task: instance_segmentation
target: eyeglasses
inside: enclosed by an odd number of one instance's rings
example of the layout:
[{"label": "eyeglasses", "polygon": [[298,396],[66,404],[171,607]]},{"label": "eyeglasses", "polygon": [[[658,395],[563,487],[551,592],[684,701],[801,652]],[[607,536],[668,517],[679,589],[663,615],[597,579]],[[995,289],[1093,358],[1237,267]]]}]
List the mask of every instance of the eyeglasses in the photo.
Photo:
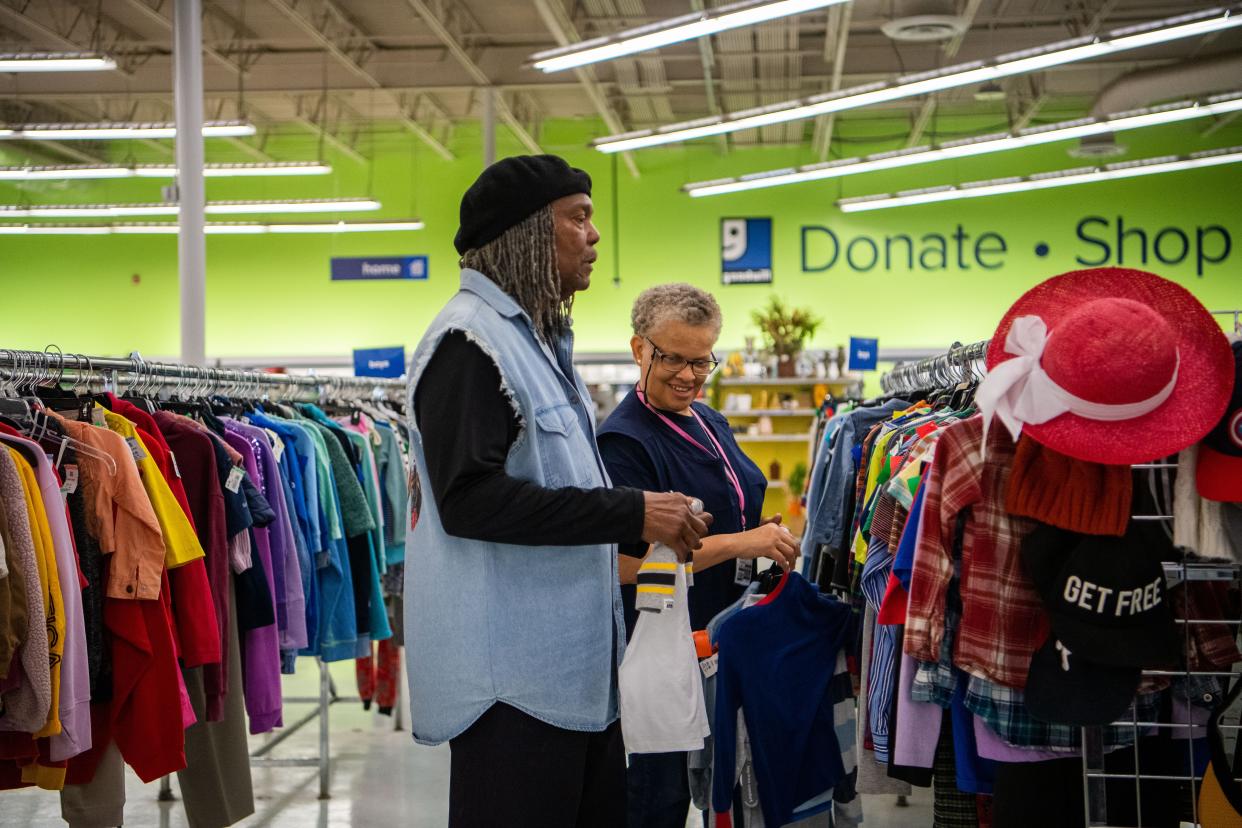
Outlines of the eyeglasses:
[{"label": "eyeglasses", "polygon": [[662,369],[672,374],[680,373],[688,364],[696,376],[704,377],[710,375],[720,364],[713,354],[711,359],[702,359],[690,360],[678,355],[663,352],[661,348],[648,337],[644,337],[648,343],[652,345],[654,353],[654,361],[659,363]]}]

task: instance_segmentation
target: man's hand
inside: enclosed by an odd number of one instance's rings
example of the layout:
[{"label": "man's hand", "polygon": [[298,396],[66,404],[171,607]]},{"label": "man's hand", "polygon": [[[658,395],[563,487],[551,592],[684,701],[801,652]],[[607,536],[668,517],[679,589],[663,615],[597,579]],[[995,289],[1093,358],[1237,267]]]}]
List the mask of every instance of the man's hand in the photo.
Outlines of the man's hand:
[{"label": "man's hand", "polygon": [[684,561],[691,551],[700,548],[712,521],[712,516],[704,511],[696,515],[692,510],[694,499],[678,493],[666,493],[644,492],[645,506],[642,540],[651,543],[661,543],[669,547]]}]

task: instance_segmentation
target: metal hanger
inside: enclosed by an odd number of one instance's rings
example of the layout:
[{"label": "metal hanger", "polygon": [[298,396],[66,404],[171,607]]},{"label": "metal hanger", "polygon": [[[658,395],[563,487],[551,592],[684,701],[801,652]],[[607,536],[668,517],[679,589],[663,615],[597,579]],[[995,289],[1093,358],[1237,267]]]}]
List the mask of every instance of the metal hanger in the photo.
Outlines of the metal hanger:
[{"label": "metal hanger", "polygon": [[17,381],[20,371],[20,365],[22,358],[18,352],[6,349],[0,349],[0,354],[8,358],[2,361],[10,364],[8,370],[0,373],[0,414],[21,422],[30,419],[32,412],[29,403],[23,399]]},{"label": "metal hanger", "polygon": [[65,434],[50,431],[52,417],[37,394],[38,388],[52,385],[59,388],[64,376],[64,356],[57,348],[58,366],[54,381],[51,363],[52,353],[0,351],[9,355],[15,367],[6,377],[8,387],[1,394],[9,399],[0,400],[11,409],[22,408],[24,413],[18,420],[22,433],[36,443],[61,447],[63,453],[54,459],[54,464],[59,468],[65,447],[72,447],[76,453],[94,458],[104,464],[111,476],[117,473],[116,461],[105,452]]}]

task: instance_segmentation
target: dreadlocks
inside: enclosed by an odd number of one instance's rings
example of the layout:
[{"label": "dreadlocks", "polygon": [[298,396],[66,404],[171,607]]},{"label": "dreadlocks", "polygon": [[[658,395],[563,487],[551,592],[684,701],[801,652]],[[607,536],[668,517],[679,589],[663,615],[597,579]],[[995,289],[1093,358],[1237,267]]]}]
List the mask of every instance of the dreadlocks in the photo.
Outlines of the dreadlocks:
[{"label": "dreadlocks", "polygon": [[549,204],[507,230],[496,239],[478,248],[468,250],[461,256],[460,265],[480,271],[516,300],[519,305],[531,318],[537,337],[551,344],[565,330],[572,307],[572,299],[563,302],[557,261],[553,211]]}]

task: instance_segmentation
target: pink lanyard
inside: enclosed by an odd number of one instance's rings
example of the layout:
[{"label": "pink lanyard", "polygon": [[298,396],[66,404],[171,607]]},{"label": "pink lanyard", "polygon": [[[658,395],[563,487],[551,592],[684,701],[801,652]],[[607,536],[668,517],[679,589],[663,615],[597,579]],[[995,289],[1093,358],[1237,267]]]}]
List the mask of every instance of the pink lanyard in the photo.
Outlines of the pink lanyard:
[{"label": "pink lanyard", "polygon": [[[745,499],[744,492],[739,479],[721,445],[697,413],[691,408],[691,414],[714,447],[719,458],[723,461],[726,477],[733,487],[737,497],[743,532],[748,528],[745,513]],[[695,446],[709,456],[713,456],[711,452],[692,436],[665,415],[649,404],[643,391],[636,387],[635,392],[642,403],[666,424],[677,434]]]}]

